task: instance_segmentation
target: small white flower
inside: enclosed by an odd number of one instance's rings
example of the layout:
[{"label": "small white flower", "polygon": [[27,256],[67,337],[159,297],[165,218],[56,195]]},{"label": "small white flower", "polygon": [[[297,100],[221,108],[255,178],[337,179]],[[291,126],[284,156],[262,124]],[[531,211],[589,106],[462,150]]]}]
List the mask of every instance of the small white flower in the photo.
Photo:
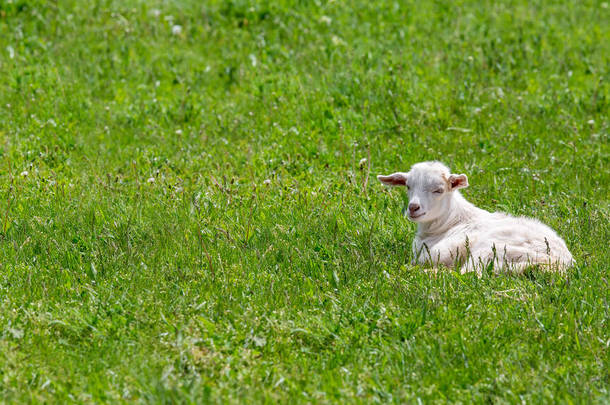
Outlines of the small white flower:
[{"label": "small white flower", "polygon": [[148,184],[149,183],[153,183],[155,182],[155,178],[153,177],[151,177],[147,179]]},{"label": "small white flower", "polygon": [[262,184],[269,185],[271,184],[271,180],[270,179],[266,179],[262,182],[264,183]]},{"label": "small white flower", "polygon": [[255,67],[257,66],[257,59],[255,55],[254,54],[250,54],[249,56],[252,66]]},{"label": "small white flower", "polygon": [[473,56],[469,56],[467,57],[468,61],[472,62],[474,60]]},{"label": "small white flower", "polygon": [[359,166],[360,168],[364,167],[364,166],[367,162],[368,161],[367,158],[362,158],[359,162]]},{"label": "small white flower", "polygon": [[475,114],[479,114],[482,110],[482,108],[478,107],[474,109],[473,112]]},{"label": "small white flower", "polygon": [[335,35],[333,35],[331,39],[332,42],[334,46],[344,45],[346,44],[344,40],[339,37]]},{"label": "small white flower", "polygon": [[161,83],[158,79],[155,83],[155,87],[159,87]]},{"label": "small white flower", "polygon": [[15,53],[13,48],[9,45],[10,46],[6,46],[8,47],[6,48],[9,54],[9,58],[12,59],[14,59]]},{"label": "small white flower", "polygon": [[181,129],[177,129],[175,132],[176,135],[182,135],[183,131]]},{"label": "small white flower", "polygon": [[182,26],[178,25],[174,25],[173,27],[172,25],[172,34],[177,36],[182,34]]},{"label": "small white flower", "polygon": [[324,24],[329,25],[332,23],[332,19],[329,17],[325,15],[324,15],[320,17],[319,21]]},{"label": "small white flower", "polygon": [[27,177],[29,174],[30,173],[26,170],[25,170],[21,172],[21,176],[23,177]]},{"label": "small white flower", "polygon": [[150,15],[152,15],[154,17],[159,17],[161,15],[161,11],[158,9],[153,9],[150,11]]},{"label": "small white flower", "polygon": [[592,119],[586,122],[590,125],[594,125],[595,123],[596,122]]}]

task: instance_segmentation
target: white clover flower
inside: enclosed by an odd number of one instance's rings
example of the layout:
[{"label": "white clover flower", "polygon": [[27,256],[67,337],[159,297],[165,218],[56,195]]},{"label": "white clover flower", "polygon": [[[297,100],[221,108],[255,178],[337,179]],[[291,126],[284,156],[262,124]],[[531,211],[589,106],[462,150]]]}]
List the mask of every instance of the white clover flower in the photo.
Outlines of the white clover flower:
[{"label": "white clover flower", "polygon": [[150,10],[150,15],[154,17],[159,17],[161,15],[161,11],[158,9],[154,9]]},{"label": "white clover flower", "polygon": [[333,35],[331,39],[333,45],[337,46],[341,45],[345,45],[346,43],[344,40],[339,37],[335,35]]},{"label": "white clover flower", "polygon": [[148,184],[149,183],[153,183],[155,182],[155,178],[153,177],[151,177],[147,179]]},{"label": "white clover flower", "polygon": [[270,179],[266,179],[262,182],[264,183],[262,184],[269,185],[271,184],[271,180]]},{"label": "white clover flower", "polygon": [[175,132],[176,135],[182,135],[183,131],[181,129],[177,129]]},{"label": "white clover flower", "polygon": [[23,177],[27,177],[29,174],[30,173],[26,170],[22,171],[20,175]]},{"label": "white clover flower", "polygon": [[182,26],[178,25],[174,25],[173,27],[172,25],[172,34],[177,36],[182,34]]},{"label": "white clover flower", "polygon": [[324,24],[329,25],[332,23],[332,19],[329,17],[325,15],[324,15],[320,17],[319,21]]},{"label": "white clover flower", "polygon": [[592,119],[590,119],[590,120],[586,122],[590,125],[594,125],[595,123],[596,122]]}]

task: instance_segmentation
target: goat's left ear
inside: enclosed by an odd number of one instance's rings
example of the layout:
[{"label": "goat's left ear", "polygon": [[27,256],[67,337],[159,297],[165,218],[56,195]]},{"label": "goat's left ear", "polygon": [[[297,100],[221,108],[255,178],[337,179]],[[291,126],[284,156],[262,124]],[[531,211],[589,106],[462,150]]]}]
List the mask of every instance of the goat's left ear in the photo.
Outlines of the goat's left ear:
[{"label": "goat's left ear", "polygon": [[449,184],[452,191],[455,190],[462,188],[466,188],[469,185],[467,176],[464,174],[451,174],[448,179]]}]

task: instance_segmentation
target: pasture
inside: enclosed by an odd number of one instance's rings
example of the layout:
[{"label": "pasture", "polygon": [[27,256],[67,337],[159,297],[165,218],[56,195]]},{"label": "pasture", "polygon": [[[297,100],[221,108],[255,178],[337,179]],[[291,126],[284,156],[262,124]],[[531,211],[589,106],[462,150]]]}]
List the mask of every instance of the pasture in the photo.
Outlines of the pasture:
[{"label": "pasture", "polygon": [[[448,402],[606,403],[610,400],[609,215],[610,7],[607,1],[341,1],[8,0],[0,2],[0,397],[3,402],[288,403]],[[565,239],[578,264],[564,276],[533,270],[520,277],[485,273],[480,277],[447,269],[434,276],[409,263],[415,226],[404,217],[405,194],[384,188],[374,176],[408,168],[417,161],[439,159],[457,173],[467,173],[470,184],[463,196],[481,208],[540,218]]]}]

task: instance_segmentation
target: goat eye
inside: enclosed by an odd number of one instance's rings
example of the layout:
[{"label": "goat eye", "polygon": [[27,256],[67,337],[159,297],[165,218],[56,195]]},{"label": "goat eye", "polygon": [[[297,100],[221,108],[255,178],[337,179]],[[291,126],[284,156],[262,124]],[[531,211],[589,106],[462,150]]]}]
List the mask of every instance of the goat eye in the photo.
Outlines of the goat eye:
[{"label": "goat eye", "polygon": [[443,190],[441,189],[436,189],[438,190],[434,190],[433,193],[438,194],[444,193],[443,192]]}]

